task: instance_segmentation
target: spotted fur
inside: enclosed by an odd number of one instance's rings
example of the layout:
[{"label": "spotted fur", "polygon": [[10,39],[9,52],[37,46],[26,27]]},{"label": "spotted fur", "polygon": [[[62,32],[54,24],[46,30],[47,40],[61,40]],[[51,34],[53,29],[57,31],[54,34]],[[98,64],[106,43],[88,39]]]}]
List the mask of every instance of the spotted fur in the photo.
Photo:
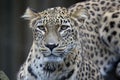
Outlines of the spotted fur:
[{"label": "spotted fur", "polygon": [[[103,41],[104,46],[106,46],[106,48],[110,50],[114,55],[115,56],[119,58],[115,65],[119,65],[116,67],[116,71],[115,71],[118,77],[120,78],[120,62],[119,63],[120,57],[119,59],[120,55],[120,10],[118,9],[111,9],[111,10],[107,12],[103,15],[101,23],[100,36],[102,43]],[[119,64],[117,64],[118,62]]]},{"label": "spotted fur", "polygon": [[114,10],[114,9],[110,11],[105,13],[101,22],[102,29],[101,27],[100,32],[100,36],[103,42],[108,49],[114,53],[119,55],[120,53],[120,10]]},{"label": "spotted fur", "polygon": [[[82,8],[86,8],[88,11],[89,16],[88,17],[84,23],[84,25],[81,24],[81,19],[77,18],[76,19],[76,25],[80,26],[79,27],[79,31],[80,41],[82,43],[84,52],[85,51],[84,55],[88,56],[88,58],[92,60],[97,65],[100,67],[100,70],[102,74],[105,78],[107,76],[112,77],[108,75],[113,69],[118,61],[119,61],[120,57],[120,56],[115,54],[119,54],[119,49],[118,51],[119,45],[119,41],[115,49],[114,46],[112,46],[115,39],[112,40],[114,41],[106,44],[108,44],[110,45],[108,50],[108,47],[104,46],[108,40],[105,40],[107,37],[109,37],[104,34],[110,34],[110,32],[114,30],[114,29],[109,28],[111,31],[108,33],[105,31],[106,32],[101,31],[101,27],[103,27],[105,23],[101,21],[104,17],[104,15],[105,13],[107,17],[107,13],[111,14],[110,11],[114,9],[115,10],[120,8],[120,1],[118,0],[88,0],[88,1],[80,3],[77,3],[70,7],[68,11],[72,14],[78,11]],[[119,18],[117,18],[114,22],[118,24]],[[118,41],[120,40],[118,35],[116,35]],[[118,34],[119,34],[119,30],[115,30]],[[111,18],[110,21],[115,20]],[[104,39],[102,39],[102,33],[104,38]],[[109,21],[108,18],[106,21],[110,22]],[[105,43],[103,43],[103,40],[104,40],[104,41]],[[112,51],[110,50],[112,47]],[[114,25],[114,26],[118,27],[115,25]],[[109,18],[109,15],[108,16]]]},{"label": "spotted fur", "polygon": [[120,58],[120,57],[116,55],[113,51],[109,50],[105,45],[106,45],[103,41],[102,37],[99,35],[103,34],[99,31],[101,30],[103,26],[101,22],[104,17],[103,15],[107,12],[108,12],[112,9],[115,8],[115,9],[120,7],[120,1],[118,0],[90,0],[81,3],[77,3],[67,9],[65,8],[60,7],[52,8],[46,10],[42,12],[36,13],[32,11],[28,8],[25,13],[23,17],[28,20],[30,21],[30,28],[32,29],[33,33],[33,44],[31,48],[31,50],[26,61],[21,68],[18,74],[18,80],[102,80],[101,74],[104,76],[108,76],[108,72],[110,72],[113,68],[115,64]]}]

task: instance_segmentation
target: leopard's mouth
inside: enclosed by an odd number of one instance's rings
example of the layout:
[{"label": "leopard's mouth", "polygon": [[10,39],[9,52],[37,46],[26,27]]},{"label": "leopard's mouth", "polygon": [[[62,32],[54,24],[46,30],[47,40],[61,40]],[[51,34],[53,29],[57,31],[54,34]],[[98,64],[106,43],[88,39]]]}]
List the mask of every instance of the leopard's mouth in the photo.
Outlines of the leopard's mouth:
[{"label": "leopard's mouth", "polygon": [[51,62],[53,63],[60,62],[58,63],[63,62],[63,58],[61,56],[57,56],[53,54],[49,54],[51,55],[44,57],[44,62],[51,63]]}]

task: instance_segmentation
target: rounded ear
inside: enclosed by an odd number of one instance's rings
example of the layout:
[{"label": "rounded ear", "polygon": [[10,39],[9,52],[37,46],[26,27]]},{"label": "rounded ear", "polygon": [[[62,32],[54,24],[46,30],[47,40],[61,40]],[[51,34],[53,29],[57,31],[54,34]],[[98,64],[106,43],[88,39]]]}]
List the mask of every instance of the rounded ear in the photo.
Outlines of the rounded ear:
[{"label": "rounded ear", "polygon": [[71,17],[76,18],[78,21],[83,22],[87,19],[89,18],[89,14],[87,9],[85,8],[80,8],[82,9],[76,10],[73,14],[72,12]]},{"label": "rounded ear", "polygon": [[28,7],[25,12],[23,16],[22,14],[22,18],[27,19],[25,20],[30,20],[34,18],[39,14],[37,13],[36,12],[32,10]]}]

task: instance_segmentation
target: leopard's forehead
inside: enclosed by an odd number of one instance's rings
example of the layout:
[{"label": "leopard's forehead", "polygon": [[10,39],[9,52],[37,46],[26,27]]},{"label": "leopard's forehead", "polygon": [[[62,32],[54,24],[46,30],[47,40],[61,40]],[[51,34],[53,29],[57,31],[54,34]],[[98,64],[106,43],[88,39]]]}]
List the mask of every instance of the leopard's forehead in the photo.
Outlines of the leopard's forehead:
[{"label": "leopard's forehead", "polygon": [[39,20],[43,21],[45,25],[46,23],[49,24],[53,24],[51,25],[56,24],[60,24],[64,21],[68,21],[69,14],[68,13],[67,9],[63,7],[57,7],[53,8],[50,8],[39,13],[40,15],[40,19]]},{"label": "leopard's forehead", "polygon": [[50,8],[39,13],[41,16],[56,17],[59,16],[68,16],[67,11],[67,9],[63,7],[53,7],[55,8]]}]

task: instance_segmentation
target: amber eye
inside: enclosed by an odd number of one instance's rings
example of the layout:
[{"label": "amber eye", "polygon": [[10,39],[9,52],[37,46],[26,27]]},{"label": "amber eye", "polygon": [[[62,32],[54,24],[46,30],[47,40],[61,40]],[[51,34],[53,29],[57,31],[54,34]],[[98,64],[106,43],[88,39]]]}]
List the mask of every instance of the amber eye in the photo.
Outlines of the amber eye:
[{"label": "amber eye", "polygon": [[40,30],[45,31],[45,27],[43,25],[39,25],[37,26]]},{"label": "amber eye", "polygon": [[61,30],[65,30],[70,26],[66,25],[62,25],[61,28]]}]

